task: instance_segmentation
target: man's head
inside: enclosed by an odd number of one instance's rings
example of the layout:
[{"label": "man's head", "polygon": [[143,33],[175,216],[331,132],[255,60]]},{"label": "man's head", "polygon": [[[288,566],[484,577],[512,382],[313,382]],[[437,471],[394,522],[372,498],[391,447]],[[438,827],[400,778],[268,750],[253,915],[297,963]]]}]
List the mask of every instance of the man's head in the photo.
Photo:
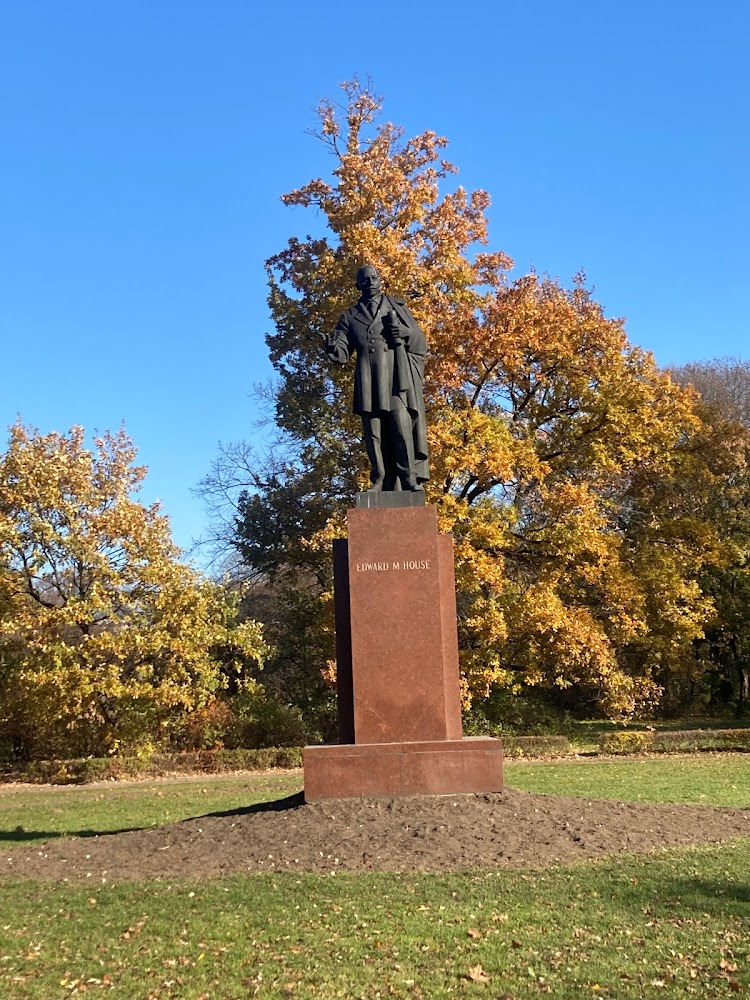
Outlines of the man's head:
[{"label": "man's head", "polygon": [[362,299],[368,301],[381,293],[381,280],[379,275],[375,268],[370,265],[365,265],[357,270],[356,281],[356,287],[360,291]]}]

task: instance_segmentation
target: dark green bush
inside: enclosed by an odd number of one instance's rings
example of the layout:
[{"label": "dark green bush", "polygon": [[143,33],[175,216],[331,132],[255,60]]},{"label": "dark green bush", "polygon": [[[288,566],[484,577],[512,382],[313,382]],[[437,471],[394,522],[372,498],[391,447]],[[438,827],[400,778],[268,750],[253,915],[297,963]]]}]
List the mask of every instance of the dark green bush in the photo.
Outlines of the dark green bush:
[{"label": "dark green bush", "polygon": [[527,692],[516,694],[507,689],[495,688],[486,699],[474,702],[470,710],[463,717],[465,735],[490,735],[494,736],[509,735],[556,735],[567,731],[571,723],[571,716],[567,711],[550,704],[539,692]]},{"label": "dark green bush", "polygon": [[311,741],[307,725],[300,710],[293,706],[285,705],[273,699],[264,696],[253,700],[244,710],[240,709],[238,729],[239,747],[266,748],[290,747],[304,745]]}]

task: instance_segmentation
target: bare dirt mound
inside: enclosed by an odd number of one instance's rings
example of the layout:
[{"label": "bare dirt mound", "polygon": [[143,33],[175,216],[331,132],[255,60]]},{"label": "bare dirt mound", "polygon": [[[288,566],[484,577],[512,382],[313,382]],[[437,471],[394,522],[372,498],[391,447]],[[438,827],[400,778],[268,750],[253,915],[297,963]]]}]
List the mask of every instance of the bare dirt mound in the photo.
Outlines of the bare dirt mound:
[{"label": "bare dirt mound", "polygon": [[0,877],[102,882],[150,879],[174,880],[263,871],[442,871],[476,867],[534,866],[579,860],[623,852],[644,852],[657,848],[715,842],[750,834],[750,810],[670,805],[653,805],[539,795],[508,789],[499,794],[336,801],[304,805],[300,795],[231,812],[212,814],[158,828],[52,841],[9,850],[0,861]]}]

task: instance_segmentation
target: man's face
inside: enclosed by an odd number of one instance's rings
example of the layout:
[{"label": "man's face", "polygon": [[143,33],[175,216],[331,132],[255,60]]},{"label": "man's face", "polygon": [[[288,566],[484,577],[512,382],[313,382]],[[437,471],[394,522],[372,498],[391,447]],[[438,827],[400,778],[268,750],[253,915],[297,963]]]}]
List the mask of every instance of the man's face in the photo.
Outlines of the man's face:
[{"label": "man's face", "polygon": [[358,271],[357,278],[357,287],[360,291],[363,299],[367,301],[380,293],[381,289],[381,280],[376,270],[370,266],[365,266]]}]

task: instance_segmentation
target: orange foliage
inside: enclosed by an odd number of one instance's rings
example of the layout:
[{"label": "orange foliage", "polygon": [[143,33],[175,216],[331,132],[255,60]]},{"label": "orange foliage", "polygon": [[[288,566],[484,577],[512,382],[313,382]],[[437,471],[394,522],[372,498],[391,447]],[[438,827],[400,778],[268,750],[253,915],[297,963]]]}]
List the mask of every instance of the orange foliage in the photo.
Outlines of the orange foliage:
[{"label": "orange foliage", "polygon": [[572,288],[533,273],[511,280],[512,261],[503,253],[486,250],[488,194],[449,187],[455,168],[441,157],[448,141],[429,131],[407,141],[398,126],[379,122],[381,99],[356,83],[344,84],[345,105],[321,104],[318,134],[333,155],[332,180],[317,179],[283,197],[287,205],[315,208],[329,226],[327,237],[293,240],[268,262],[271,307],[277,331],[268,337],[271,358],[282,377],[275,396],[277,422],[296,445],[296,469],[275,483],[339,483],[327,526],[304,533],[296,552],[325,551],[330,538],[342,532],[342,512],[366,480],[363,451],[350,411],[350,372],[327,368],[319,341],[353,297],[353,271],[364,262],[376,266],[391,292],[414,296],[410,306],[427,335],[430,350],[425,387],[433,471],[427,501],[437,506],[441,527],[455,536],[463,672],[467,698],[485,695],[493,685],[541,685],[560,692],[570,688],[617,716],[657,699],[664,670],[679,669],[712,609],[697,582],[703,567],[723,557],[716,530],[674,501],[681,490],[703,497],[717,481],[695,446],[702,428],[694,393],[675,384],[647,352],[628,344],[622,320],[607,318],[577,275]]}]

